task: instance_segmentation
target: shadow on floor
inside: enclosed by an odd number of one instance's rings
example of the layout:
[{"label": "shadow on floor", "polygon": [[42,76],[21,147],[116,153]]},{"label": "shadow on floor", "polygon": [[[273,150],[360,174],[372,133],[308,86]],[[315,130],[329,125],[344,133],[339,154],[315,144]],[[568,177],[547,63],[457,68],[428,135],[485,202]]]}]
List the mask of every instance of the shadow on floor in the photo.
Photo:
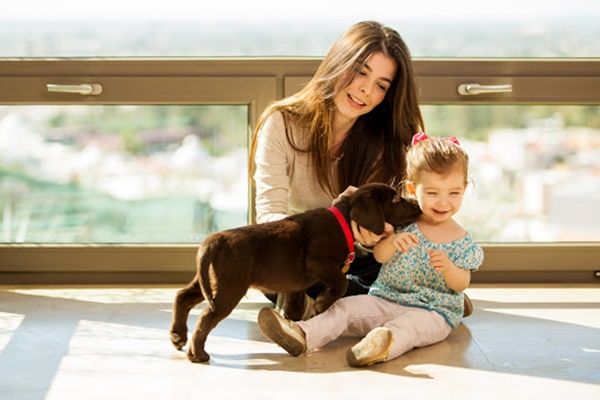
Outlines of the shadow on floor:
[{"label": "shadow on floor", "polygon": [[[475,300],[476,313],[455,329],[446,341],[426,348],[416,349],[391,362],[370,367],[373,372],[423,379],[433,379],[427,374],[411,372],[415,365],[433,364],[454,367],[507,373],[593,384],[600,384],[600,337],[598,329],[566,322],[509,314],[511,310],[530,309],[596,310],[600,309],[599,303],[504,303]],[[188,363],[184,354],[172,348],[168,336],[172,303],[160,298],[147,298],[140,302],[100,302],[75,298],[64,298],[0,289],[0,394],[25,391],[48,392],[64,358],[69,354],[71,341],[81,321],[95,321],[128,327],[145,328],[164,332],[164,346],[171,348],[175,358],[182,363]],[[198,368],[228,368],[252,370],[324,373],[333,373],[354,370],[346,365],[344,355],[346,350],[360,338],[344,336],[317,352],[295,358],[286,354],[260,334],[255,321],[257,310],[270,304],[265,298],[265,302],[244,302],[208,336],[207,350],[212,356],[210,363],[198,365]],[[144,356],[164,357],[163,348],[159,353],[153,343],[142,350]],[[224,352],[218,343],[226,339],[238,340],[234,355],[229,348]],[[102,339],[102,332],[90,332],[90,343]],[[193,328],[200,306],[190,316],[188,327]],[[265,343],[272,346],[273,352],[265,352]],[[256,352],[252,342],[261,344]]]}]

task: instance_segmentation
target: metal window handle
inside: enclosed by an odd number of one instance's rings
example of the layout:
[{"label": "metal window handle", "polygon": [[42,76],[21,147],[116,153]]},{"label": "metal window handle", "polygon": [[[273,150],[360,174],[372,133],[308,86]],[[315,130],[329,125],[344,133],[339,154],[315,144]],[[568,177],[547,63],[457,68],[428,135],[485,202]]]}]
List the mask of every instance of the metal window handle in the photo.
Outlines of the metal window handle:
[{"label": "metal window handle", "polygon": [[74,93],[82,95],[98,95],[102,93],[102,86],[99,84],[86,84],[72,85],[50,84],[46,84],[48,92],[67,93]]},{"label": "metal window handle", "polygon": [[477,83],[467,83],[465,84],[460,84],[457,89],[459,94],[464,96],[467,95],[476,95],[484,93],[499,93],[512,92],[512,84],[500,85],[481,85]]}]

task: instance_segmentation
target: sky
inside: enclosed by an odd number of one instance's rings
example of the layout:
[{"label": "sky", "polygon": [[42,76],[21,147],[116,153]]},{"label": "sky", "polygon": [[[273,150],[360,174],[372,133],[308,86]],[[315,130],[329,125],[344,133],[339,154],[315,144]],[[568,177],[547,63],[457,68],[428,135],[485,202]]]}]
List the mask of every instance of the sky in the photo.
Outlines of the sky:
[{"label": "sky", "polygon": [[394,0],[359,0],[301,0],[301,7],[276,0],[167,0],[159,3],[146,0],[104,0],[95,2],[76,0],[15,0],[3,5],[0,11],[0,19],[23,20],[70,20],[78,18],[89,20],[155,20],[159,21],[174,20],[249,20],[299,19],[305,18],[309,21],[328,19],[351,19],[356,20],[375,19],[384,22],[389,18],[400,19],[412,19],[416,18],[466,20],[499,18],[504,19],[536,17],[541,16],[555,16],[574,12],[580,15],[597,15],[600,19],[600,0],[502,0],[493,11],[488,0],[412,0],[408,1]]}]

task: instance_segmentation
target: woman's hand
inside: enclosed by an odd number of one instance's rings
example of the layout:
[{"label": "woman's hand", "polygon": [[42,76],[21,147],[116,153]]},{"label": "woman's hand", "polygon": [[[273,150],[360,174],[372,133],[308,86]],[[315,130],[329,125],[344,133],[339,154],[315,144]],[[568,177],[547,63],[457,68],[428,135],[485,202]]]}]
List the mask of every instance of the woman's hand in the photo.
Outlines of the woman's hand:
[{"label": "woman's hand", "polygon": [[332,206],[333,206],[340,201],[343,196],[347,196],[350,195],[355,192],[358,188],[354,186],[350,185],[341,193],[336,198],[332,200]]}]

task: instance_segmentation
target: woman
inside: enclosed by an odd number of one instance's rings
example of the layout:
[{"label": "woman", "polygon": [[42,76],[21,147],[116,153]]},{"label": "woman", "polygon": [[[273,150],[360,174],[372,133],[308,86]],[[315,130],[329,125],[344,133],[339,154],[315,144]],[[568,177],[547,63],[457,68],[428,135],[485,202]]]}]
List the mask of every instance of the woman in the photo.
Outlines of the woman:
[{"label": "woman", "polygon": [[[405,151],[415,133],[424,130],[424,123],[419,109],[410,53],[405,43],[396,31],[377,22],[365,21],[351,26],[334,44],[307,85],[298,93],[270,105],[260,117],[253,137],[249,167],[253,168],[256,191],[256,221],[260,223],[280,219],[288,215],[319,207],[329,207],[338,195],[349,193],[367,182],[384,182],[399,188],[404,177],[405,165]],[[370,285],[376,278],[381,266],[370,253],[352,262],[348,277],[350,283],[347,295],[367,293]],[[393,232],[393,227],[387,226],[385,235],[378,236],[353,224],[353,233],[359,247],[371,248],[383,237]],[[314,297],[320,288],[314,288],[308,294]]]}]

